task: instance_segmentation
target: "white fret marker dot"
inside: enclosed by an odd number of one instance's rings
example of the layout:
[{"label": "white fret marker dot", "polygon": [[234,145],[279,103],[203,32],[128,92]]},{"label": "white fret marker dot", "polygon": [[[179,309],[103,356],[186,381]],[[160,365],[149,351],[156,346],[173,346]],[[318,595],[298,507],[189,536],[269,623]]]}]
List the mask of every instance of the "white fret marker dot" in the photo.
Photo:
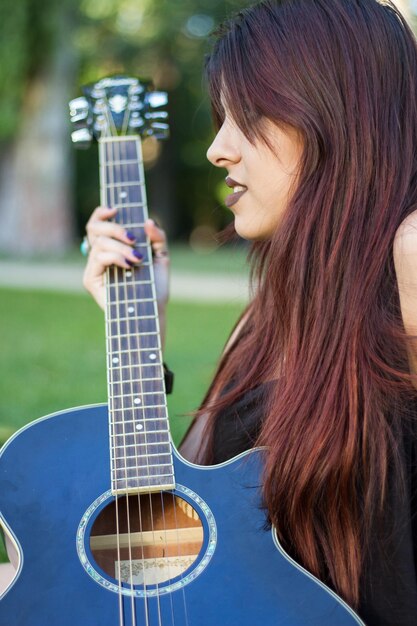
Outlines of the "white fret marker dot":
[{"label": "white fret marker dot", "polygon": [[126,277],[130,278],[132,276],[132,272],[128,271],[127,271],[125,275],[126,275]]},{"label": "white fret marker dot", "polygon": [[122,199],[127,197],[127,192],[120,192],[120,198],[122,198]]},{"label": "white fret marker dot", "polygon": [[118,364],[119,362],[119,358],[116,357],[112,359],[112,361],[114,364]]},{"label": "white fret marker dot", "polygon": [[143,430],[143,425],[141,424],[137,424],[136,427],[137,430]]},{"label": "white fret marker dot", "polygon": [[128,310],[129,313],[134,313],[135,311],[134,307],[129,307]]},{"label": "white fret marker dot", "polygon": [[139,405],[137,404],[141,404],[141,399],[139,398],[135,398],[134,400],[134,404]]},{"label": "white fret marker dot", "polygon": [[155,360],[157,357],[155,353],[151,353],[149,356],[149,357],[151,360]]}]

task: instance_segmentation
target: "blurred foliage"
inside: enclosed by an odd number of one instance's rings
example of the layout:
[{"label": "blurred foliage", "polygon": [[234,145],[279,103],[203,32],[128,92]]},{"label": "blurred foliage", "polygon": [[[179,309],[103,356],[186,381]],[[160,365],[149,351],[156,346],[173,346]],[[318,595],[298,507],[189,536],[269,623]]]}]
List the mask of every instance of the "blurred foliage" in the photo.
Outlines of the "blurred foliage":
[{"label": "blurred foliage", "polygon": [[[105,75],[123,73],[152,78],[157,88],[169,91],[172,139],[164,146],[161,158],[148,174],[150,204],[165,217],[172,234],[184,236],[201,223],[209,224],[217,230],[227,223],[229,215],[220,205],[219,182],[225,173],[213,171],[205,156],[212,134],[209,106],[202,79],[204,58],[209,49],[210,33],[228,14],[250,3],[243,0],[0,0],[0,141],[12,139],[18,131],[24,108],[25,97],[32,79],[46,71],[50,59],[59,44],[60,31],[57,27],[63,12],[71,24],[71,42],[78,59],[78,84],[95,81]],[[96,166],[97,153],[92,150],[77,156],[76,199],[80,232],[90,211],[98,202]],[[156,182],[165,180],[167,189],[164,198]],[[79,94],[79,86],[74,84],[74,98]]]}]

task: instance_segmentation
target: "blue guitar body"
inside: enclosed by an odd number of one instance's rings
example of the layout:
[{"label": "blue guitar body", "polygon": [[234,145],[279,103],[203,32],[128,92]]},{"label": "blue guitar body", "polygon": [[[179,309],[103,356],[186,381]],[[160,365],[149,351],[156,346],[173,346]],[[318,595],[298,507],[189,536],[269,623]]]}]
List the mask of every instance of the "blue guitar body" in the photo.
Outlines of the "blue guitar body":
[{"label": "blue guitar body", "polygon": [[89,548],[89,531],[96,515],[109,499],[108,420],[107,405],[96,405],[66,411],[38,420],[22,430],[5,445],[0,456],[0,506],[2,526],[19,551],[19,567],[14,580],[0,600],[0,626],[233,626],[350,626],[363,623],[335,594],[291,560],[280,547],[272,530],[266,528],[265,512],[260,505],[260,475],[262,467],[262,449],[248,452],[227,463],[209,468],[189,464],[174,451],[176,493],[198,510],[203,522],[204,538],[201,553],[190,569],[158,590],[149,586],[146,598],[139,586],[135,586],[136,596],[132,599],[131,588],[127,584],[121,597],[112,587],[117,584],[96,565]]}]

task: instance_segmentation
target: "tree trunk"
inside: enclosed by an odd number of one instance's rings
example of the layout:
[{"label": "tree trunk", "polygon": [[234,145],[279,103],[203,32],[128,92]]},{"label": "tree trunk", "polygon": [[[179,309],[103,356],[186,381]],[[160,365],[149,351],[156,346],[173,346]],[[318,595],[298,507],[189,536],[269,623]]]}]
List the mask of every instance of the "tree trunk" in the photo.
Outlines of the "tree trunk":
[{"label": "tree trunk", "polygon": [[73,224],[71,186],[73,171],[73,160],[68,121],[68,99],[74,96],[71,92],[74,83],[75,55],[70,43],[68,15],[64,7],[57,17],[57,33],[54,47],[45,66],[29,84],[23,106],[20,129],[14,142],[3,147],[0,162],[0,252],[28,256],[39,254],[65,253],[73,241]]}]

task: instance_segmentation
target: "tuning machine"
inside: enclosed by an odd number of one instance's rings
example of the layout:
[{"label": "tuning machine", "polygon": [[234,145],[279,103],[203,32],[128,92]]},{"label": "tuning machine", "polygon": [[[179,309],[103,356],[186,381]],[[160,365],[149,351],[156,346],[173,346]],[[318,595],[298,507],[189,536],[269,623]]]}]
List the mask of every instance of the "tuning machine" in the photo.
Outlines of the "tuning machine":
[{"label": "tuning machine", "polygon": [[78,148],[85,149],[90,147],[93,137],[91,129],[92,118],[90,108],[88,101],[85,97],[79,97],[70,101],[69,105],[70,111],[70,118],[72,126],[74,130],[71,134],[71,138],[73,142]]}]

